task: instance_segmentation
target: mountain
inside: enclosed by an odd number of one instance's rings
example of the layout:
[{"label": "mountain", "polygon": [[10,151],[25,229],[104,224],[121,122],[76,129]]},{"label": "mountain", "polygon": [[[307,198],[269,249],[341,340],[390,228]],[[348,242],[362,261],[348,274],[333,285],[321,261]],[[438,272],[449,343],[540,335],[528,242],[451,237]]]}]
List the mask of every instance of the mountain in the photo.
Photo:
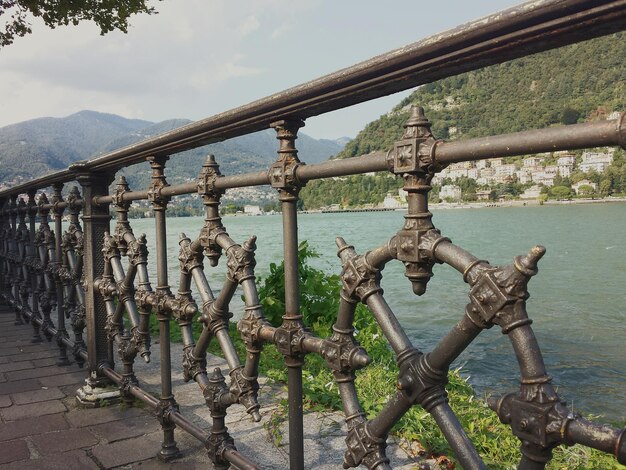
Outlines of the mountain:
[{"label": "mountain", "polygon": [[[66,168],[75,161],[87,159],[118,149],[174,129],[192,122],[185,119],[172,119],[157,123],[90,111],[82,111],[64,118],[40,118],[0,128],[0,182],[10,185]],[[278,146],[274,130],[268,129],[263,131],[198,148],[173,156],[168,165],[168,182],[173,184],[192,179],[196,177],[207,154],[213,153],[225,175],[267,169],[276,158]],[[340,143],[325,139],[317,140],[300,132],[297,144],[301,160],[312,163],[323,161],[340,152],[343,147]],[[125,169],[121,172],[128,177],[131,188],[145,187],[149,179],[148,165],[144,162]]]},{"label": "mountain", "polygon": [[[276,160],[278,147],[275,130],[267,129],[258,132],[201,147],[181,153],[172,158],[168,164],[168,183],[173,184],[180,183],[196,178],[203,162],[208,154],[214,154],[223,174],[233,174],[266,170]],[[297,144],[299,158],[306,163],[318,163],[338,154],[344,147],[333,141],[322,139],[318,140],[299,132]],[[192,122],[176,120],[160,123],[143,130],[141,138],[134,135],[125,137],[124,146]],[[131,187],[145,187],[149,182],[150,172],[146,172],[147,164],[141,163],[122,170]],[[119,139],[109,146],[108,150],[113,150],[120,143]]]},{"label": "mountain", "polygon": [[365,127],[354,140],[348,143],[338,158],[346,158],[391,148],[394,141],[400,138],[411,104],[423,106],[430,121],[435,137],[450,140],[498,134],[605,118],[611,111],[626,111],[626,33],[621,32],[458,75],[421,86],[391,111]]},{"label": "mountain", "polygon": [[64,118],[40,118],[0,128],[0,180],[11,180],[18,176],[27,179],[66,168],[71,163],[97,153],[104,145],[112,140],[137,131],[151,124],[147,121],[126,119],[119,116],[89,111],[83,111]]}]

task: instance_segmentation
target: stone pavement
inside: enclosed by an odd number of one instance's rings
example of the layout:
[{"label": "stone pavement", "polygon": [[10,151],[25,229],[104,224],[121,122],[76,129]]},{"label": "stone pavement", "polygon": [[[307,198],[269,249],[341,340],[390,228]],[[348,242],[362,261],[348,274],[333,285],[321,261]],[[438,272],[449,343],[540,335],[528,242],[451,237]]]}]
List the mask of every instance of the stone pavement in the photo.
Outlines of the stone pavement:
[{"label": "stone pavement", "polygon": [[[128,407],[117,405],[93,409],[78,408],[75,398],[76,389],[83,385],[86,373],[75,365],[57,367],[58,350],[54,342],[31,343],[33,332],[31,324],[14,326],[15,315],[5,306],[0,306],[0,470],[61,469],[106,469],[110,468],[147,469],[213,469],[202,443],[182,431],[176,431],[176,438],[182,457],[170,463],[160,462],[155,456],[159,449],[162,435],[159,424],[149,409],[142,406]],[[285,414],[277,403],[284,392],[279,388],[265,384],[260,391],[262,421],[254,424],[240,405],[231,407],[227,419],[227,425],[239,451],[256,462],[262,469],[288,469],[288,434]],[[342,415],[338,413],[307,413],[305,417],[305,468],[327,470],[342,468],[345,433]],[[204,429],[210,429],[211,420],[200,391],[195,383],[184,384],[181,371],[182,348],[173,344],[172,355],[174,391],[182,413]],[[136,370],[142,387],[157,395],[159,389],[158,348],[157,344],[152,347],[152,362],[147,365],[138,360]],[[387,451],[396,469],[431,468],[428,464],[417,464],[394,444]],[[209,370],[219,365],[226,375],[227,367],[221,358],[210,357]]]}]

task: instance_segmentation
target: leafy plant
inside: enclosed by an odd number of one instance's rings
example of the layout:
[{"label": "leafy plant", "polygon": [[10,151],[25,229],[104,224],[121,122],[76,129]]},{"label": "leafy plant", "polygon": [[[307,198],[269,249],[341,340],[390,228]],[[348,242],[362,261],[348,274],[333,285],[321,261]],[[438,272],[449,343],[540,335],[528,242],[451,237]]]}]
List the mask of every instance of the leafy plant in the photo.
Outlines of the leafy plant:
[{"label": "leafy plant", "polygon": [[82,21],[91,20],[100,28],[102,35],[115,30],[119,30],[126,33],[128,29],[130,16],[141,13],[150,14],[156,14],[154,7],[148,6],[146,0],[134,0],[101,2],[81,1],[71,1],[57,2],[22,0],[1,0],[0,5],[0,14],[12,13],[3,30],[0,30],[0,47],[12,44],[15,38],[24,36],[32,32],[29,20],[30,16],[40,17],[48,27],[53,28],[58,26],[75,25]]}]

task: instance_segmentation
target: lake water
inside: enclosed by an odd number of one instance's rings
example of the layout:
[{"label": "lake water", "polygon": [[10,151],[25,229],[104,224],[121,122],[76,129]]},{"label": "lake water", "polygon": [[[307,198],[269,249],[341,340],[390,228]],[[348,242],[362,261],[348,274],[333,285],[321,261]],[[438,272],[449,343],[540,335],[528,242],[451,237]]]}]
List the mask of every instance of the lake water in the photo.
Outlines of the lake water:
[{"label": "lake water", "polygon": [[[626,349],[624,345],[626,326],[626,203],[449,210],[434,210],[433,223],[453,242],[492,264],[509,264],[514,256],[527,253],[534,244],[544,245],[548,251],[539,264],[539,273],[529,283],[530,298],[527,307],[548,368],[561,397],[579,412],[605,415],[610,422],[626,420]],[[385,267],[382,283],[387,301],[400,320],[416,347],[426,353],[458,321],[468,300],[468,287],[457,272],[448,266],[437,265],[425,296],[415,297],[398,261]],[[299,237],[322,255],[315,263],[328,272],[339,273],[341,269],[336,253],[335,237],[342,236],[361,254],[386,242],[402,225],[404,212],[377,213],[304,214],[299,217]],[[495,327],[482,333],[455,363],[480,393],[503,394],[517,389],[519,374],[514,354],[506,336]],[[257,276],[265,276],[270,262],[279,262],[282,258],[282,220],[278,215],[258,217],[233,216],[222,219],[227,231],[240,244],[252,234],[257,235]],[[169,218],[168,222],[169,281],[175,291],[178,281],[178,234],[184,231],[191,239],[196,238],[203,223],[202,218]],[[135,234],[147,233],[150,253],[154,253],[154,219],[131,220]],[[226,277],[222,259],[218,268],[211,268],[205,262],[205,272],[213,289],[218,290]],[[230,305],[236,317],[240,315],[241,303]],[[149,266],[152,273],[155,269],[155,260],[151,256]]]}]

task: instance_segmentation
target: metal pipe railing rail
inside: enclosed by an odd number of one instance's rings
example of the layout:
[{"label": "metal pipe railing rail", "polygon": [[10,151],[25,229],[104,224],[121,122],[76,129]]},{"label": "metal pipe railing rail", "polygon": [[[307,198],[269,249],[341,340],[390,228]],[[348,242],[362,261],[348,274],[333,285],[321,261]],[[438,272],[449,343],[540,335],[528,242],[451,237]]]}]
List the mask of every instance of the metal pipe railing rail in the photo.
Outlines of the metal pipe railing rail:
[{"label": "metal pipe railing rail", "polygon": [[[442,78],[475,69],[624,29],[626,22],[626,0],[543,0],[529,2],[502,12],[463,25],[353,66],[248,104],[93,159],[79,167],[84,171],[115,171],[125,166],[143,161],[150,156],[167,156],[204,145],[268,128],[271,123],[279,119],[304,119],[404,90]],[[41,189],[56,183],[66,183],[75,179],[78,168],[55,173],[0,192],[0,199],[7,198],[16,192],[23,193],[30,188]]]},{"label": "metal pipe railing rail", "polygon": [[[626,431],[595,425],[570,412],[561,402],[546,371],[526,310],[527,284],[545,250],[538,246],[506,267],[493,266],[453,244],[436,229],[427,205],[431,178],[449,163],[501,156],[626,143],[625,119],[575,125],[455,142],[435,140],[422,110],[416,107],[405,126],[405,133],[385,155],[307,165],[299,161],[295,143],[302,119],[440,77],[575,41],[584,34],[589,37],[625,28],[626,3],[566,0],[526,4],[257,102],[72,167],[67,170],[0,192],[0,297],[15,307],[16,322],[31,321],[34,341],[56,336],[60,352],[59,363],[67,363],[67,347],[81,365],[86,360],[90,379],[78,398],[87,402],[105,399],[96,390],[108,387],[119,390],[124,401],[143,400],[154,410],[164,430],[159,457],[166,461],[179,456],[174,430],[177,426],[204,442],[215,468],[259,468],[237,451],[224,423],[229,406],[243,405],[254,421],[259,421],[258,369],[264,343],[274,343],[288,366],[290,469],[303,469],[302,402],[302,366],[308,354],[320,354],[334,374],[346,414],[347,432],[344,467],[391,468],[385,453],[387,435],[411,406],[421,406],[432,415],[464,468],[486,468],[447,401],[446,380],[450,365],[482,331],[497,324],[510,339],[522,373],[521,390],[489,404],[521,441],[520,469],[544,469],[554,446],[576,442],[614,454],[620,463],[626,462]],[[301,187],[311,179],[386,170],[403,179],[409,205],[404,225],[382,246],[360,255],[342,238],[337,238],[343,286],[336,322],[329,338],[315,337],[303,324],[299,302],[297,203]],[[268,184],[276,190],[282,207],[286,306],[281,326],[271,326],[263,314],[254,276],[256,236],[240,244],[229,236],[218,213],[224,189]],[[428,354],[414,348],[380,289],[381,269],[394,259],[402,263],[415,295],[424,295],[435,263],[446,263],[459,271],[470,286],[470,302],[460,320]],[[223,177],[213,157],[207,159],[195,182],[170,187],[165,179],[168,154],[267,127],[275,128],[279,142],[278,157],[266,172]],[[399,369],[396,392],[378,415],[367,419],[359,402],[354,372],[368,365],[371,358],[352,336],[356,303],[366,304],[395,354]],[[205,206],[205,222],[196,238],[180,235],[180,277],[176,295],[169,286],[166,243],[167,205],[173,196],[198,192]],[[213,418],[210,433],[193,424],[178,410],[172,386],[169,327],[176,320],[182,333],[184,379],[196,382]],[[155,212],[157,287],[150,282],[145,236],[135,237],[127,214],[131,201],[147,199]],[[157,399],[141,388],[133,368],[136,357],[150,358],[151,338],[148,326],[151,314],[159,323],[161,389]],[[111,195],[108,190],[117,168],[148,159],[153,180],[146,190],[132,192],[122,177]],[[240,285],[246,306],[237,326],[248,352],[242,362],[230,338],[228,305]],[[220,370],[206,371],[206,351],[211,341],[217,341],[229,366],[229,384]],[[215,295],[205,275],[205,257],[212,267],[225,257],[228,273],[219,294]],[[83,189],[74,188],[64,200],[63,185],[75,179]],[[197,338],[191,326],[198,317],[204,326]],[[70,227],[62,234],[61,217],[68,211]],[[50,200],[36,190],[50,186],[54,189]],[[115,208],[116,226],[110,230],[110,208]],[[65,319],[71,319],[73,340],[65,329]],[[121,374],[114,369],[116,357],[123,363]],[[54,231],[49,225],[50,212],[54,219]]]}]

